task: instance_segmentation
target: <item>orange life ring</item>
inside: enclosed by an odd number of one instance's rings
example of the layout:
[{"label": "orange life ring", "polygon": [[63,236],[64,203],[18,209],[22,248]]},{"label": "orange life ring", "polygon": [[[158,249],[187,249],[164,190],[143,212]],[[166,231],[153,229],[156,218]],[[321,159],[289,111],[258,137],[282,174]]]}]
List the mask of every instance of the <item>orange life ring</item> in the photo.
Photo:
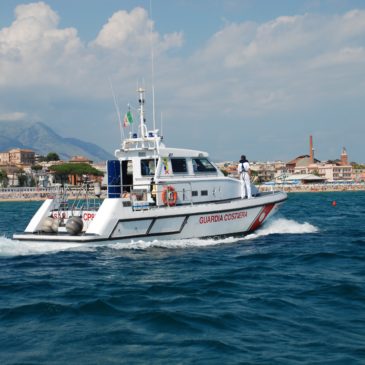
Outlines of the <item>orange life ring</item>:
[{"label": "orange life ring", "polygon": [[173,186],[166,186],[163,188],[162,195],[162,200],[165,205],[170,206],[175,206],[177,201],[177,193],[174,188]]}]

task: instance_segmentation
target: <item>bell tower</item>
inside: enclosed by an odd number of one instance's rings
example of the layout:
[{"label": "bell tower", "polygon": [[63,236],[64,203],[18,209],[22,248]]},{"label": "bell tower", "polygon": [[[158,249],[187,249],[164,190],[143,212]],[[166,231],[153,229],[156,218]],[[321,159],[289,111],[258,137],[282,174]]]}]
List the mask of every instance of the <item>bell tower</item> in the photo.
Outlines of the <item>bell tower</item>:
[{"label": "bell tower", "polygon": [[343,147],[341,155],[341,165],[348,165],[348,157],[347,152],[345,147]]}]

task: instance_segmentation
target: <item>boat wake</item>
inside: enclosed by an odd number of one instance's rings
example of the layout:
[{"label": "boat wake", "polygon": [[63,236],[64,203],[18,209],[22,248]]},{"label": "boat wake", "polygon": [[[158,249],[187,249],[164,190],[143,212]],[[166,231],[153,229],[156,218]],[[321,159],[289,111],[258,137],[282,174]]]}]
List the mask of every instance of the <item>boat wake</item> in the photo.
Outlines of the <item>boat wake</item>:
[{"label": "boat wake", "polygon": [[0,256],[24,256],[55,253],[62,251],[71,250],[79,251],[80,249],[84,250],[88,249],[80,244],[70,243],[58,243],[43,241],[45,242],[35,242],[19,241],[10,239],[3,236],[4,237],[0,237]]},{"label": "boat wake", "polygon": [[104,247],[116,250],[147,250],[153,248],[176,249],[199,248],[227,244],[232,244],[244,240],[253,240],[265,236],[273,234],[306,234],[319,232],[318,228],[308,223],[300,223],[293,220],[282,218],[274,218],[254,233],[243,237],[212,238],[208,239],[197,239],[163,240],[156,240],[147,242],[143,241],[133,241],[125,243],[118,242],[112,243],[106,241],[92,244],[72,243],[37,242],[16,241],[5,237],[0,237],[0,256],[22,256],[46,254],[50,254],[65,251],[75,251],[79,252],[94,251],[99,248]]},{"label": "boat wake", "polygon": [[107,246],[116,249],[144,250],[151,248],[169,248],[171,249],[203,247],[235,243],[244,240],[253,240],[257,238],[273,234],[304,234],[315,233],[319,231],[318,228],[306,222],[304,223],[300,223],[293,220],[282,218],[274,218],[254,233],[243,237],[212,238],[208,239],[198,239],[164,240],[157,240],[149,242],[137,241],[126,243],[116,243]]},{"label": "boat wake", "polygon": [[258,237],[265,236],[272,234],[305,234],[316,233],[320,230],[311,224],[306,222],[302,223],[296,222],[296,221],[283,218],[274,218],[266,223],[263,227],[252,234],[245,236],[245,239],[254,239]]}]

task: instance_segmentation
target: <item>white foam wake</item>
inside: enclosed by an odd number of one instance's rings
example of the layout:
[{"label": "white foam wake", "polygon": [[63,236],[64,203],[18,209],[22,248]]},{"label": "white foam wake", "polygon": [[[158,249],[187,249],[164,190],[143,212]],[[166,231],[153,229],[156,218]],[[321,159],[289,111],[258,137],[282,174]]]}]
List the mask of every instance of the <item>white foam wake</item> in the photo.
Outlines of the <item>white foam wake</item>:
[{"label": "white foam wake", "polygon": [[142,241],[138,241],[126,243],[115,243],[108,246],[114,249],[131,249],[129,250],[138,249],[143,250],[151,248],[168,248],[172,249],[196,247],[204,247],[218,245],[235,243],[244,239],[252,239],[273,234],[302,234],[315,233],[319,231],[318,228],[306,222],[302,223],[299,223],[295,221],[282,218],[274,218],[254,233],[248,235],[243,238],[241,237],[233,237],[214,239],[200,239],[196,238],[176,240],[157,240],[148,242]]},{"label": "white foam wake", "polygon": [[[113,243],[106,241],[95,244],[69,243],[33,242],[17,241],[4,237],[0,237],[0,256],[22,256],[54,253],[62,251],[92,251],[100,247],[106,247],[117,250],[147,250],[151,248],[181,249],[190,248],[199,248],[218,245],[235,243],[242,240],[242,237],[232,237],[217,239],[200,239],[196,238],[176,240],[163,240],[143,241],[141,240],[124,243],[119,242]],[[274,218],[254,233],[246,236],[243,239],[250,240],[265,236],[272,234],[305,234],[318,232],[318,228],[308,223],[299,223],[295,221],[282,218]]]},{"label": "white foam wake", "polygon": [[82,246],[81,244],[69,243],[55,243],[44,241],[46,242],[30,242],[13,240],[5,237],[0,237],[0,256],[25,256],[32,255],[53,253],[68,250],[79,250]]},{"label": "white foam wake", "polygon": [[243,238],[237,237],[226,237],[228,238],[210,239],[202,239],[196,238],[173,240],[166,240],[142,241],[134,241],[126,243],[115,243],[107,246],[115,249],[136,249],[143,250],[151,248],[165,248],[174,249],[195,248],[211,246],[234,243],[242,239]]},{"label": "white foam wake", "polygon": [[272,234],[302,234],[315,233],[319,231],[319,229],[311,224],[306,222],[302,223],[299,223],[293,220],[282,218],[274,218],[266,223],[265,225],[254,233],[246,236],[245,239],[251,239]]}]

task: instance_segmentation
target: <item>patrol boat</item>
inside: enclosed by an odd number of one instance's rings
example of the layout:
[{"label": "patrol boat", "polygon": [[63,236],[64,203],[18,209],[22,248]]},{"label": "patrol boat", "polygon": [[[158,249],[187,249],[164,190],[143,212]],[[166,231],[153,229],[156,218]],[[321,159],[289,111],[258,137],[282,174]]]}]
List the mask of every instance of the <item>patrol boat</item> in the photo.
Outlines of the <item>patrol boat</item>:
[{"label": "patrol boat", "polygon": [[165,146],[158,130],[148,130],[145,123],[144,90],[139,87],[139,122],[138,133],[130,133],[128,137],[122,140],[120,148],[115,151],[116,159],[107,161],[107,197],[101,200],[83,193],[80,200],[72,200],[67,197],[67,190],[62,190],[54,198],[45,200],[31,220],[23,233],[14,234],[13,238],[17,240],[78,243],[121,242],[151,241],[161,239],[174,239],[203,238],[242,235],[255,231],[270,217],[287,198],[286,193],[281,191],[259,192],[255,186],[251,186],[253,198],[249,199],[241,199],[241,182],[237,179],[225,176],[211,160],[206,152],[188,149],[170,148]]}]

